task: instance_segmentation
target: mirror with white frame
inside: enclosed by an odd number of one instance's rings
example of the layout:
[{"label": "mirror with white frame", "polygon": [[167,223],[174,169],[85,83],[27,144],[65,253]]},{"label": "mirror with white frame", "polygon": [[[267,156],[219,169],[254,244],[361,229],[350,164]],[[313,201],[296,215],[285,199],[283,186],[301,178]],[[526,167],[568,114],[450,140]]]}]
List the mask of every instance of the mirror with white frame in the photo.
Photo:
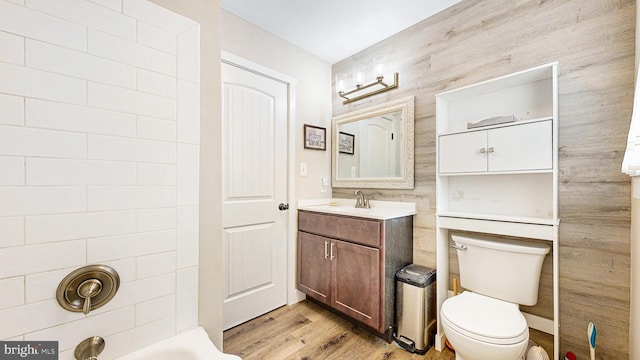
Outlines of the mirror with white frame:
[{"label": "mirror with white frame", "polygon": [[353,188],[406,189],[413,189],[414,185],[414,97],[412,96],[335,117],[332,122],[332,187]]}]

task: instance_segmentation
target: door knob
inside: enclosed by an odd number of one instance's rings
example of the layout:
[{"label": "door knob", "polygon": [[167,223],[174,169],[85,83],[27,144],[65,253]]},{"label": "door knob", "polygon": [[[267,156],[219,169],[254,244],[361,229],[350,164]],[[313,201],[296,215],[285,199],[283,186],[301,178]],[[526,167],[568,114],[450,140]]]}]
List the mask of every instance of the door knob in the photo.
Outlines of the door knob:
[{"label": "door knob", "polygon": [[283,211],[288,210],[289,206],[289,204],[288,203],[284,204],[286,203],[280,203],[278,207],[279,210]]}]

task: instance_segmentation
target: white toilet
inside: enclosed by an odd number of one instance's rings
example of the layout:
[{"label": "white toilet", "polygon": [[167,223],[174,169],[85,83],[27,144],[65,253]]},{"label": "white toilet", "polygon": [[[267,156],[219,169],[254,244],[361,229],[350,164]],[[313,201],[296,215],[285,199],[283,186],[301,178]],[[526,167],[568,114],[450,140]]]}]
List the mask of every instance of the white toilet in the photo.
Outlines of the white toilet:
[{"label": "white toilet", "polygon": [[446,337],[455,349],[457,360],[519,360],[524,358],[529,338],[528,324],[519,309],[519,304],[531,306],[536,304],[541,270],[544,259],[550,248],[543,244],[524,241],[517,241],[465,234],[451,236],[457,248],[461,286],[468,290],[457,296],[446,299],[441,308],[440,318]]}]

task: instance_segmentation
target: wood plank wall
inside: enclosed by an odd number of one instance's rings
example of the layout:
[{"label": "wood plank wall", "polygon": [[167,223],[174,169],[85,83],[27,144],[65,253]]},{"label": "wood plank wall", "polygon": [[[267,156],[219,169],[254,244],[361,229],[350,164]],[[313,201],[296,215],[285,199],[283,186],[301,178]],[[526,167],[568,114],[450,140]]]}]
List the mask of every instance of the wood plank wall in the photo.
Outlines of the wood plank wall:
[{"label": "wood plank wall", "polygon": [[[628,359],[630,258],[630,182],[620,169],[632,107],[634,68],[635,1],[631,0],[484,0],[464,0],[455,6],[334,65],[333,72],[349,72],[354,63],[370,61],[377,54],[390,55],[400,75],[400,89],[344,106],[334,93],[333,100],[333,116],[410,95],[416,98],[415,172],[416,185],[414,190],[366,190],[374,199],[414,201],[419,205],[414,224],[414,258],[416,263],[435,267],[435,94],[553,61],[560,63],[559,100],[560,191],[559,197],[561,226],[560,242],[561,354],[571,350],[581,358],[588,358],[586,331],[588,321],[594,321],[598,327],[597,349],[599,359]],[[352,197],[353,189],[332,189],[335,197]]]}]

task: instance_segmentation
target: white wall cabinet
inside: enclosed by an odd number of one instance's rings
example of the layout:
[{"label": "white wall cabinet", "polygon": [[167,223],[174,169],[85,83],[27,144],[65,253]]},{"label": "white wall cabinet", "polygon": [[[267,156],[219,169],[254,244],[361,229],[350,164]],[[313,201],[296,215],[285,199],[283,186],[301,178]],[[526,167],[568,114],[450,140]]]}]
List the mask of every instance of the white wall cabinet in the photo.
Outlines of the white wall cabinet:
[{"label": "white wall cabinet", "polygon": [[459,173],[513,171],[551,170],[553,165],[552,156],[552,120],[545,120],[494,128],[489,130],[480,130],[439,136],[439,173]]},{"label": "white wall cabinet", "polygon": [[[549,241],[553,249],[553,319],[525,315],[531,327],[554,335],[554,358],[559,358],[558,255],[558,116],[558,63],[552,63],[436,95],[437,170],[436,184],[437,283],[438,315],[442,304],[447,297],[450,284],[449,273],[449,244],[451,231],[467,231]],[[516,119],[512,122],[469,129],[467,124],[486,118],[511,115]],[[444,335],[439,321],[435,347],[440,350],[444,345]]]}]

